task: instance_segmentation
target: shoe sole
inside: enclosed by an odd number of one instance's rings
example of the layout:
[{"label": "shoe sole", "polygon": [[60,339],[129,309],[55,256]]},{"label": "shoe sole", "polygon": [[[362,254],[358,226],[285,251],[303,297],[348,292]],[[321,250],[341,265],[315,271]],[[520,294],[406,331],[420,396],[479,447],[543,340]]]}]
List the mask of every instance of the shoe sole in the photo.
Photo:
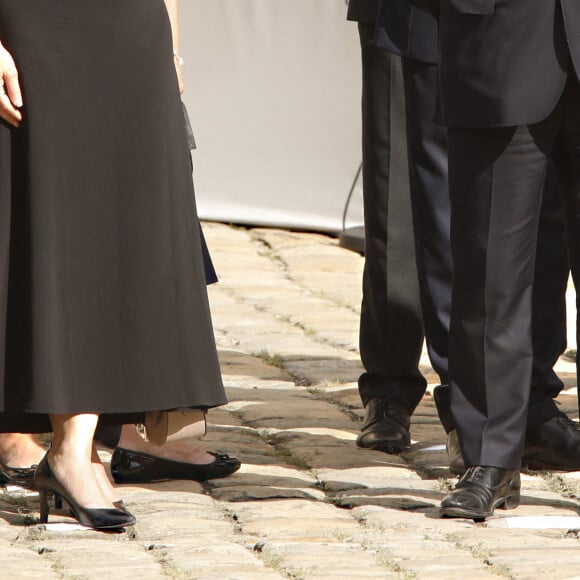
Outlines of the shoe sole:
[{"label": "shoe sole", "polygon": [[374,450],[383,452],[389,454],[398,455],[406,451],[409,451],[410,447],[401,447],[390,444],[375,444],[368,446],[363,446],[357,442],[357,448],[364,450]]},{"label": "shoe sole", "polygon": [[526,470],[537,471],[550,471],[571,472],[580,471],[580,466],[565,466],[553,464],[550,464],[544,461],[531,458],[522,458],[521,468]]},{"label": "shoe sole", "polygon": [[491,510],[487,512],[456,507],[440,507],[440,515],[443,517],[466,518],[477,520],[483,520],[493,515],[495,509],[499,509],[508,510],[517,508],[520,504],[520,494],[508,496],[497,501]]}]

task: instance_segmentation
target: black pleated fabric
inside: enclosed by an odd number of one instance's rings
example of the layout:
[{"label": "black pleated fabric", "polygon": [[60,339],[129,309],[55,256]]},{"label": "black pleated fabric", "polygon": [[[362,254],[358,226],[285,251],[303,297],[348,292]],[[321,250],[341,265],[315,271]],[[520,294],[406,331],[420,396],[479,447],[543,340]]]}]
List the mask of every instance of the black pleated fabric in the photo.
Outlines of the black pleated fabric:
[{"label": "black pleated fabric", "polygon": [[100,412],[114,415],[112,421],[135,420],[143,411],[187,407],[212,407],[225,402],[207,300],[204,269],[182,110],[174,70],[170,27],[163,0],[0,0],[0,39],[14,57],[19,70],[24,102],[21,128],[0,127],[0,409],[0,431],[45,431],[48,427],[46,413]]}]

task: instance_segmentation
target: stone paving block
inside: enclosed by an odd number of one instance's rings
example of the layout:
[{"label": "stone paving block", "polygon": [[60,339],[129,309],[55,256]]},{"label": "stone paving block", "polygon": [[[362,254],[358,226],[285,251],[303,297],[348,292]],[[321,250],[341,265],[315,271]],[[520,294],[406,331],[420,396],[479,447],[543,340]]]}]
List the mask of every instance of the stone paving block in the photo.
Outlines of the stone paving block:
[{"label": "stone paving block", "polygon": [[47,531],[47,539],[43,540],[42,544],[48,546],[51,551],[46,553],[45,558],[62,577],[103,578],[128,578],[137,576],[141,578],[159,578],[161,574],[161,568],[139,543],[120,539],[123,535],[115,535],[100,534],[100,538],[95,537],[85,538],[83,532],[72,532],[67,536],[53,539]]},{"label": "stone paving block", "polygon": [[[339,484],[349,483],[368,488],[382,489],[386,487],[394,487],[407,490],[414,489],[424,489],[437,490],[437,482],[421,479],[421,477],[409,470],[405,465],[389,464],[377,464],[370,467],[361,467],[354,469],[327,469],[318,471],[317,475],[327,488],[333,484]],[[380,454],[388,461],[391,456],[385,454]]]},{"label": "stone paving block", "polygon": [[275,515],[277,519],[295,519],[304,521],[305,524],[315,520],[328,519],[337,520],[348,523],[354,522],[349,511],[337,509],[330,505],[318,502],[314,502],[303,500],[276,500],[267,502],[247,502],[236,506],[236,512],[244,522],[251,522],[271,516]]},{"label": "stone paving block", "polygon": [[318,487],[318,481],[315,477],[301,470],[289,467],[272,464],[266,466],[262,465],[243,464],[240,470],[236,474],[236,479],[228,478],[211,480],[208,484],[213,488],[230,487],[234,484],[242,486],[253,484],[265,487],[284,487],[295,488]]},{"label": "stone paving block", "polygon": [[202,503],[208,500],[211,502],[211,498],[206,498],[201,495],[203,491],[203,486],[199,482],[186,480],[171,480],[153,483],[115,485],[130,509],[132,505],[147,504],[152,501],[157,501],[160,496],[164,498],[159,502],[163,505],[170,505],[171,501],[180,502],[186,502],[189,504]]},{"label": "stone paving block", "polygon": [[[315,470],[328,469],[365,467],[369,467],[369,460],[360,454],[351,454],[351,448],[348,444],[338,445],[336,446],[303,451],[299,456],[310,468]],[[290,447],[291,451],[298,455],[299,452]]]},{"label": "stone paving block", "polygon": [[318,501],[324,501],[326,497],[324,492],[310,488],[299,488],[277,487],[271,486],[265,487],[255,485],[249,486],[222,487],[214,491],[213,495],[217,500],[229,502],[239,502],[288,498],[310,499]]},{"label": "stone paving block", "polygon": [[[319,445],[321,441],[333,441],[337,440],[351,442],[356,440],[356,431],[353,430],[328,428],[324,427],[299,427],[283,429],[270,429],[269,432],[275,436],[276,441],[283,443],[295,441],[303,442],[304,444]],[[320,442],[315,438],[320,437]]]},{"label": "stone paving block", "polygon": [[[357,413],[362,419],[363,413],[363,409],[356,382],[338,383],[330,381],[327,383],[320,383],[313,389],[316,395],[350,409],[360,411]],[[360,425],[357,427],[360,429]]]},{"label": "stone paving block", "polygon": [[[378,489],[400,488],[405,490],[418,489],[437,489],[437,482],[423,479],[408,468],[402,459],[396,456],[377,452],[361,452],[357,455],[366,462],[357,467],[353,468],[345,462],[342,468],[334,469],[321,469],[317,471],[318,476],[326,489],[334,491],[359,488]],[[374,455],[379,456],[375,459]]]},{"label": "stone paving block", "polygon": [[311,426],[339,429],[344,425],[345,419],[344,415],[336,406],[304,396],[298,393],[285,395],[282,406],[279,401],[264,401],[237,409],[246,423],[251,425],[257,423],[263,428],[272,427],[278,429]]},{"label": "stone paving block", "polygon": [[490,567],[480,563],[474,562],[472,558],[459,556],[456,552],[450,552],[446,553],[442,551],[437,552],[425,551],[416,556],[407,564],[410,571],[418,578],[429,580],[437,578],[443,580],[464,580],[467,576],[470,580],[481,579],[496,579],[501,575],[493,571]]},{"label": "stone paving block", "polygon": [[345,277],[339,273],[331,272],[314,271],[312,272],[293,272],[292,276],[294,280],[313,291],[328,297],[330,301],[342,305],[347,304],[356,312],[360,312],[360,306],[362,298],[362,285],[360,281],[355,281],[349,282]]},{"label": "stone paving block", "polygon": [[350,580],[353,578],[361,579],[366,578],[370,578],[383,580],[394,579],[400,580],[401,574],[397,572],[390,572],[384,569],[366,569],[357,568],[344,571],[337,569],[333,569],[330,573],[318,572],[309,573],[306,577],[310,580],[333,580],[339,578],[344,578]]},{"label": "stone paving block", "polygon": [[180,570],[191,572],[195,578],[238,578],[238,571],[242,572],[246,577],[253,577],[249,574],[254,574],[256,578],[281,578],[277,572],[267,567],[263,561],[238,543],[221,541],[209,538],[204,541],[204,534],[200,534],[200,545],[192,546],[183,541],[173,541],[167,544],[166,551],[172,562]]},{"label": "stone paving block", "polygon": [[235,387],[228,387],[228,393],[230,397],[230,402],[223,408],[229,411],[244,411],[246,407],[254,407],[258,408],[273,404],[292,406],[294,402],[303,402],[311,399],[306,388],[299,387],[288,381],[255,381],[245,388]]},{"label": "stone paving block", "polygon": [[290,573],[307,578],[318,576],[333,577],[331,576],[358,578],[361,570],[365,570],[369,574],[373,574],[380,578],[385,571],[385,567],[381,566],[374,554],[368,553],[361,545],[340,541],[341,531],[337,530],[334,534],[340,539],[333,541],[321,541],[309,543],[297,542],[270,542],[266,545],[272,553],[282,558],[284,568]]},{"label": "stone paving block", "polygon": [[498,568],[502,566],[510,570],[517,570],[517,574],[535,573],[537,578],[547,577],[566,578],[573,574],[580,575],[580,547],[577,542],[570,541],[568,547],[545,545],[543,549],[549,551],[549,559],[538,545],[528,548],[504,550],[500,547],[493,549],[492,561]]},{"label": "stone paving block", "polygon": [[39,554],[34,545],[24,547],[0,540],[0,555],[1,553],[0,579],[5,580],[12,580],[18,578],[29,578],[56,579],[61,577],[52,569],[52,562]]},{"label": "stone paving block", "polygon": [[298,359],[294,358],[285,357],[284,364],[285,369],[295,375],[308,379],[310,383],[314,385],[318,383],[330,381],[351,382],[357,380],[360,375],[364,370],[361,363],[358,359],[353,359],[350,353],[344,353],[340,356],[335,355],[330,357],[321,356],[316,353],[304,351],[300,354],[308,353],[308,355]]},{"label": "stone paving block", "polygon": [[406,464],[403,458],[374,451],[362,451],[357,449],[352,442],[346,441],[335,441],[334,445],[323,447],[315,447],[301,446],[295,442],[287,445],[289,449],[297,454],[305,460],[309,466],[317,470],[338,469],[344,469],[365,468],[377,466],[405,466]]},{"label": "stone paving block", "polygon": [[249,377],[255,377],[264,380],[288,380],[288,375],[283,370],[268,364],[256,357],[248,354],[220,348],[218,352],[222,373],[226,377],[231,376],[240,377],[244,376]]},{"label": "stone paving block", "polygon": [[[213,537],[224,538],[232,535],[232,524],[225,519],[219,520],[206,517],[202,514],[198,514],[193,510],[184,509],[177,511],[167,510],[151,513],[134,512],[138,517],[138,521],[135,527],[137,539],[143,543],[164,545],[169,542],[174,542],[180,538],[189,545],[197,545],[201,542],[204,543]],[[203,537],[199,536],[198,530],[203,529]]]},{"label": "stone paving block", "polygon": [[385,507],[399,510],[416,511],[436,507],[440,501],[441,497],[434,501],[428,497],[423,497],[415,495],[404,494],[398,495],[394,494],[368,493],[370,494],[358,493],[348,493],[337,498],[337,504],[345,508],[351,508],[372,505],[379,505]]},{"label": "stone paving block", "polygon": [[[354,450],[351,438],[346,439],[345,435],[355,436],[351,433],[347,432],[338,437],[333,434],[340,433],[337,429],[328,429],[329,434],[312,433],[309,427],[293,429],[292,432],[286,431],[279,431],[274,434],[270,431],[271,440],[277,444],[285,447],[295,452],[299,455],[306,454],[312,454],[317,457],[330,453],[334,453],[337,449],[343,452],[345,450]],[[347,455],[342,457],[343,465],[348,464],[351,458]]]},{"label": "stone paving block", "polygon": [[338,246],[335,239],[323,234],[306,232],[297,237],[293,232],[274,228],[268,228],[258,227],[252,229],[251,233],[252,239],[259,239],[264,241],[271,247],[279,251],[285,248],[299,248],[303,251],[309,247],[317,251],[321,245],[332,246]]},{"label": "stone paving block", "polygon": [[261,539],[267,538],[279,540],[286,539],[291,539],[296,541],[311,542],[327,539],[338,530],[344,530],[347,534],[350,527],[357,527],[353,522],[346,522],[340,518],[330,519],[321,519],[314,521],[304,521],[299,519],[281,518],[272,517],[267,519],[263,519],[244,524],[243,529],[245,535],[253,535]]}]

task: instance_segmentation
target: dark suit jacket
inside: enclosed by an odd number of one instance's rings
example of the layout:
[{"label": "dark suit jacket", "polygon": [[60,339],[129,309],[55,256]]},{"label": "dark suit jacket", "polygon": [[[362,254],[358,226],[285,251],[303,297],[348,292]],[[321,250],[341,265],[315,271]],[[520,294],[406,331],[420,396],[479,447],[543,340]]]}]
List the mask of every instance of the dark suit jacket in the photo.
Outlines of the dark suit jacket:
[{"label": "dark suit jacket", "polygon": [[437,11],[437,0],[382,0],[379,13],[375,38],[375,43],[379,46],[402,56],[423,62],[434,63],[438,62],[438,36]]},{"label": "dark suit jacket", "polygon": [[440,17],[440,88],[443,121],[449,126],[466,127],[513,126],[540,122],[550,114],[559,100],[569,75],[580,70],[580,2],[576,0],[441,0]]},{"label": "dark suit jacket", "polygon": [[348,20],[356,21],[371,24],[376,24],[380,6],[381,0],[349,0],[348,6],[347,17]]},{"label": "dark suit jacket", "polygon": [[377,46],[395,54],[425,62],[436,63],[438,58],[437,27],[436,15],[438,0],[349,0],[347,19],[376,24],[375,42]]}]

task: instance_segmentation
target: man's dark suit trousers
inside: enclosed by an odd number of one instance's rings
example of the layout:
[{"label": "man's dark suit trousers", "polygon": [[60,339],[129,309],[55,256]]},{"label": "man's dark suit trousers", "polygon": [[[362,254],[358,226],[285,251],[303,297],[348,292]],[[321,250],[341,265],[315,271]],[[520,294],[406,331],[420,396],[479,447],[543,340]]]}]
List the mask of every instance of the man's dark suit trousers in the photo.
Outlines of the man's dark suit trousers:
[{"label": "man's dark suit trousers", "polygon": [[[375,25],[359,23],[363,76],[362,114],[363,122],[363,181],[366,237],[360,341],[361,357],[366,370],[359,380],[359,389],[364,405],[374,396],[399,400],[412,412],[424,394],[426,383],[418,368],[423,338],[423,320],[432,363],[442,383],[447,383],[447,347],[450,310],[452,265],[449,249],[449,211],[446,148],[446,130],[433,123],[437,92],[437,67],[408,59],[402,59],[372,45]],[[404,121],[405,99],[412,113]]]},{"label": "man's dark suit trousers", "polygon": [[[550,390],[558,391],[557,382],[536,385],[530,401],[530,379],[538,364],[546,366],[556,354],[551,330],[564,316],[564,308],[556,296],[562,281],[564,259],[554,236],[537,251],[538,262],[535,266],[537,240],[546,243],[546,235],[538,227],[542,210],[542,191],[546,174],[553,162],[568,215],[568,228],[575,240],[570,246],[572,272],[578,288],[580,280],[580,88],[576,79],[570,80],[559,103],[547,119],[537,124],[512,127],[466,129],[449,129],[450,190],[453,216],[452,247],[456,269],[450,339],[450,373],[452,384],[452,410],[458,426],[463,455],[467,465],[484,465],[510,469],[519,469],[528,409],[550,414]],[[543,286],[534,286],[534,276]],[[552,415],[558,411],[552,402]]]},{"label": "man's dark suit trousers", "polygon": [[[359,391],[364,405],[374,396],[400,400],[412,412],[424,394],[426,383],[418,369],[424,326],[430,360],[442,384],[448,383],[448,332],[451,307],[452,266],[449,235],[450,209],[447,170],[447,131],[434,122],[437,94],[438,66],[408,58],[395,56],[372,45],[375,25],[359,23],[363,76],[362,118],[363,122],[363,181],[365,216],[366,250],[360,336],[361,357],[366,370],[359,380]],[[538,425],[557,413],[552,400],[564,386],[551,368],[565,347],[565,292],[568,270],[564,225],[557,188],[551,173],[543,198],[533,296],[533,370],[528,425]],[[451,417],[442,415],[441,419],[447,432],[456,426]],[[405,107],[407,103],[406,125],[399,116]],[[408,179],[407,183],[406,148],[408,153]]]}]

